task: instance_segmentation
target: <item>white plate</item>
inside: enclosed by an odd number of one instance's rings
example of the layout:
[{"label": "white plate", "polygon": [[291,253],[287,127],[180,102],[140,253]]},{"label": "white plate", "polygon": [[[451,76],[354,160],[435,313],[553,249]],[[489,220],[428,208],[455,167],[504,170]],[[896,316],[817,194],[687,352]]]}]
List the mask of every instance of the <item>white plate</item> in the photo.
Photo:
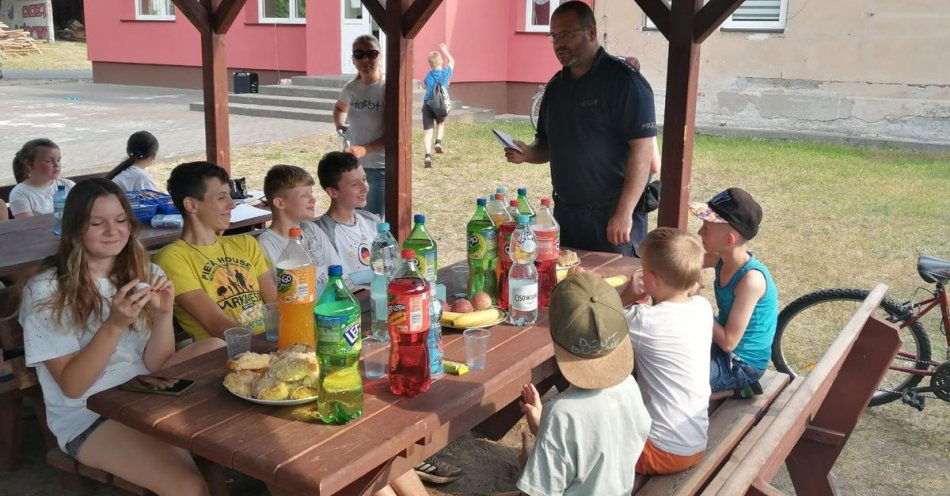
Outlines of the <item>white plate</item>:
[{"label": "white plate", "polygon": [[238,395],[227,388],[224,388],[237,397],[250,402],[263,405],[274,406],[291,406],[305,404],[315,401],[319,398],[316,396],[309,398],[290,400],[266,400]]}]

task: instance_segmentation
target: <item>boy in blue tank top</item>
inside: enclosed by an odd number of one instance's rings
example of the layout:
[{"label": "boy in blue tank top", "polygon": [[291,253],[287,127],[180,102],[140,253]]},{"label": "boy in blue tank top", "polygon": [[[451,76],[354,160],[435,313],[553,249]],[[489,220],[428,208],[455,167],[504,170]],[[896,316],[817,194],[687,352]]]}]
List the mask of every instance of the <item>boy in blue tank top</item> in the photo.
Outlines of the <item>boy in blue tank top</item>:
[{"label": "boy in blue tank top", "polygon": [[714,286],[718,312],[714,323],[710,378],[712,391],[736,390],[745,392],[750,385],[755,390],[769,362],[778,316],[778,292],[769,270],[745,246],[757,233],[762,217],[762,209],[749,193],[739,188],[729,188],[715,195],[708,203],[691,203],[690,210],[704,222],[699,231],[706,252],[704,267],[715,267]]}]

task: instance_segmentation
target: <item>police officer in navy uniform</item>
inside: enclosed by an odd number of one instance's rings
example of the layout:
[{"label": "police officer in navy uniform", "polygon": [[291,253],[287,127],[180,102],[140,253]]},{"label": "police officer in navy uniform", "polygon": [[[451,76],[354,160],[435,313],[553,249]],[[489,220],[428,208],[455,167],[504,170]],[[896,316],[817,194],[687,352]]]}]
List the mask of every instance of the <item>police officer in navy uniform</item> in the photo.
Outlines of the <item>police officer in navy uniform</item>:
[{"label": "police officer in navy uniform", "polygon": [[561,242],[563,246],[589,250],[621,253],[626,256],[635,256],[637,247],[647,232],[646,212],[634,212],[647,184],[655,151],[656,123],[652,88],[637,69],[625,60],[608,54],[599,44],[594,16],[589,6],[581,1],[570,1],[560,5],[551,16],[549,35],[556,55],[563,68],[548,83],[541,105],[535,141],[529,145],[515,140],[522,151],[505,149],[507,161],[514,163],[550,163],[555,204],[554,215],[561,227]]}]

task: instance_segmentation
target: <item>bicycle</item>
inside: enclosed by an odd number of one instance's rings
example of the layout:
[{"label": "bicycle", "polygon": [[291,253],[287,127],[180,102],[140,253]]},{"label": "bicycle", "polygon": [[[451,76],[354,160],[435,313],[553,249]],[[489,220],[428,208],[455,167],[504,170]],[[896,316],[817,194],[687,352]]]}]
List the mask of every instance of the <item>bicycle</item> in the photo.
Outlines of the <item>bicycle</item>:
[{"label": "bicycle", "polygon": [[[950,304],[948,300],[947,284],[950,279],[950,261],[921,254],[918,259],[917,272],[925,282],[933,284],[933,288],[918,288],[910,301],[899,303],[889,298],[883,299],[878,310],[881,317],[898,326],[901,345],[870,402],[870,406],[882,405],[899,399],[922,412],[927,392],[946,402],[950,402]],[[777,370],[793,375],[805,375],[813,368],[855,310],[868,295],[869,290],[850,288],[836,288],[819,290],[800,297],[786,306],[780,313],[772,349],[772,360]],[[947,352],[942,363],[931,360],[931,342],[920,320],[936,307],[940,307],[942,331],[947,341]],[[930,377],[929,386],[918,386],[924,377]],[[926,298],[915,301],[918,292],[926,293]]]}]

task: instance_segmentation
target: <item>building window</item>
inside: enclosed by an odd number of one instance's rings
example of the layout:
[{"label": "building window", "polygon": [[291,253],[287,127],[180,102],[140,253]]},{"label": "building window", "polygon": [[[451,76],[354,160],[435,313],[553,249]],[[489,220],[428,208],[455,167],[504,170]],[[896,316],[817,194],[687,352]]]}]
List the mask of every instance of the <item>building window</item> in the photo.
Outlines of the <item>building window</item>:
[{"label": "building window", "polygon": [[558,7],[562,0],[525,0],[526,4],[526,13],[525,30],[533,32],[549,32],[550,28],[550,17],[554,10]]},{"label": "building window", "polygon": [[[786,18],[787,0],[745,0],[721,26],[722,30],[763,31],[784,31],[786,26]],[[655,30],[657,26],[645,15],[644,29]],[[662,0],[669,8],[671,0]]]},{"label": "building window", "polygon": [[745,0],[723,24],[722,29],[727,30],[768,31],[784,31],[786,26],[787,0]]},{"label": "building window", "polygon": [[306,19],[305,10],[306,0],[259,0],[260,23],[305,23]]},{"label": "building window", "polygon": [[136,20],[175,20],[174,8],[171,0],[135,0],[136,10]]}]

